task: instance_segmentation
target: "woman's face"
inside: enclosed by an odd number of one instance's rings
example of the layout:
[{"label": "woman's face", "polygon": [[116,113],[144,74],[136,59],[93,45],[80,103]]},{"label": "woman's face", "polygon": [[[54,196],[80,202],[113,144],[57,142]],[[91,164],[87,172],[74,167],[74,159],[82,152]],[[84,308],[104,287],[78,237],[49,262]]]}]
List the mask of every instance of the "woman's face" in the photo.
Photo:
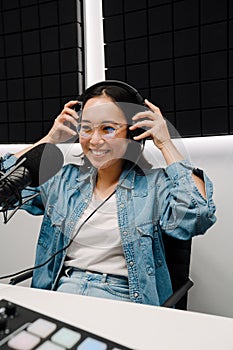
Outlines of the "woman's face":
[{"label": "woman's face", "polygon": [[113,101],[109,96],[98,96],[88,100],[85,105],[82,114],[82,130],[84,131],[83,136],[80,131],[79,140],[84,153],[94,167],[98,169],[105,169],[113,166],[118,167],[122,167],[122,158],[126,151],[129,141],[127,138],[127,122],[121,110]]}]

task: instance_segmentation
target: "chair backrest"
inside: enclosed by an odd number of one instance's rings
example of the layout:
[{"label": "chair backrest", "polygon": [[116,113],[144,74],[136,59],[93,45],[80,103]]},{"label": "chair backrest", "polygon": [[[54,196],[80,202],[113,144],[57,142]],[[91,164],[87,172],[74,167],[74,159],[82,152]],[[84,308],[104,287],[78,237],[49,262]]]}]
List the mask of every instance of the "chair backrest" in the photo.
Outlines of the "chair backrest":
[{"label": "chair backrest", "polygon": [[[174,292],[186,283],[189,279],[190,261],[191,253],[191,249],[192,239],[188,240],[179,240],[164,234],[163,239],[165,251],[166,259],[171,279],[173,290]],[[182,310],[187,310],[187,292],[178,302],[175,307]]]}]

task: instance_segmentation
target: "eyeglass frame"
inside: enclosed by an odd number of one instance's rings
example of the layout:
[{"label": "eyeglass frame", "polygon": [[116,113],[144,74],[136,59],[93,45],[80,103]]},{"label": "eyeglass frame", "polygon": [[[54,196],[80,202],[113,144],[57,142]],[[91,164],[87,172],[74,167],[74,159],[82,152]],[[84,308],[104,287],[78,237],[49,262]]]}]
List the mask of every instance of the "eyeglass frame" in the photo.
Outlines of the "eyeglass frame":
[{"label": "eyeglass frame", "polygon": [[[98,132],[102,139],[106,140],[110,140],[115,138],[118,131],[121,127],[129,125],[126,123],[118,123],[111,121],[106,121],[99,123],[94,123],[87,121],[83,121],[83,120],[77,124],[77,131],[79,135],[79,137],[83,137],[83,138],[87,139],[92,137],[94,133],[94,129],[98,128]],[[112,124],[117,128],[113,130],[115,131],[114,132],[106,135],[102,135],[99,128],[100,128],[101,125],[105,125]],[[84,136],[78,131],[79,125],[84,124],[82,123],[86,123],[86,124],[91,126],[90,135]]]}]

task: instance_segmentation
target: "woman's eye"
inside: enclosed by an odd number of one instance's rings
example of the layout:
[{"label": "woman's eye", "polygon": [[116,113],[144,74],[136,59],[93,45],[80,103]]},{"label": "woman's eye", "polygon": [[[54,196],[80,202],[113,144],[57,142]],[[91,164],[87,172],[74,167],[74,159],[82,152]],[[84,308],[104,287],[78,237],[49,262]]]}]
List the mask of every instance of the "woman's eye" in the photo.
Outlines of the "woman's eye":
[{"label": "woman's eye", "polygon": [[115,128],[113,126],[109,125],[104,125],[102,128],[102,130],[106,133],[114,133],[115,132]]},{"label": "woman's eye", "polygon": [[83,125],[81,129],[83,132],[90,132],[92,130],[90,126],[86,125]]}]

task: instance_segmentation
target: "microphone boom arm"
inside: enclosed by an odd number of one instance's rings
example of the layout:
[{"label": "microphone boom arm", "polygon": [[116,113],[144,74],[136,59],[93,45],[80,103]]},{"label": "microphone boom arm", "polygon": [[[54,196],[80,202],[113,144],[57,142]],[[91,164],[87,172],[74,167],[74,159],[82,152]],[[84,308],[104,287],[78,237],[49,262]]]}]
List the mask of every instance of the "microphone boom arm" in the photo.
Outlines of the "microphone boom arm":
[{"label": "microphone boom arm", "polygon": [[8,214],[8,208],[4,207],[3,206],[1,210],[0,208],[0,212],[4,213],[3,214],[4,222],[5,225],[7,223],[18,210],[22,206],[29,201],[34,198],[38,196],[39,194],[40,196],[40,192],[38,192],[30,196],[26,197],[25,196],[26,200],[23,201],[21,197],[20,203],[21,202],[10,214],[8,217],[7,212]]}]

